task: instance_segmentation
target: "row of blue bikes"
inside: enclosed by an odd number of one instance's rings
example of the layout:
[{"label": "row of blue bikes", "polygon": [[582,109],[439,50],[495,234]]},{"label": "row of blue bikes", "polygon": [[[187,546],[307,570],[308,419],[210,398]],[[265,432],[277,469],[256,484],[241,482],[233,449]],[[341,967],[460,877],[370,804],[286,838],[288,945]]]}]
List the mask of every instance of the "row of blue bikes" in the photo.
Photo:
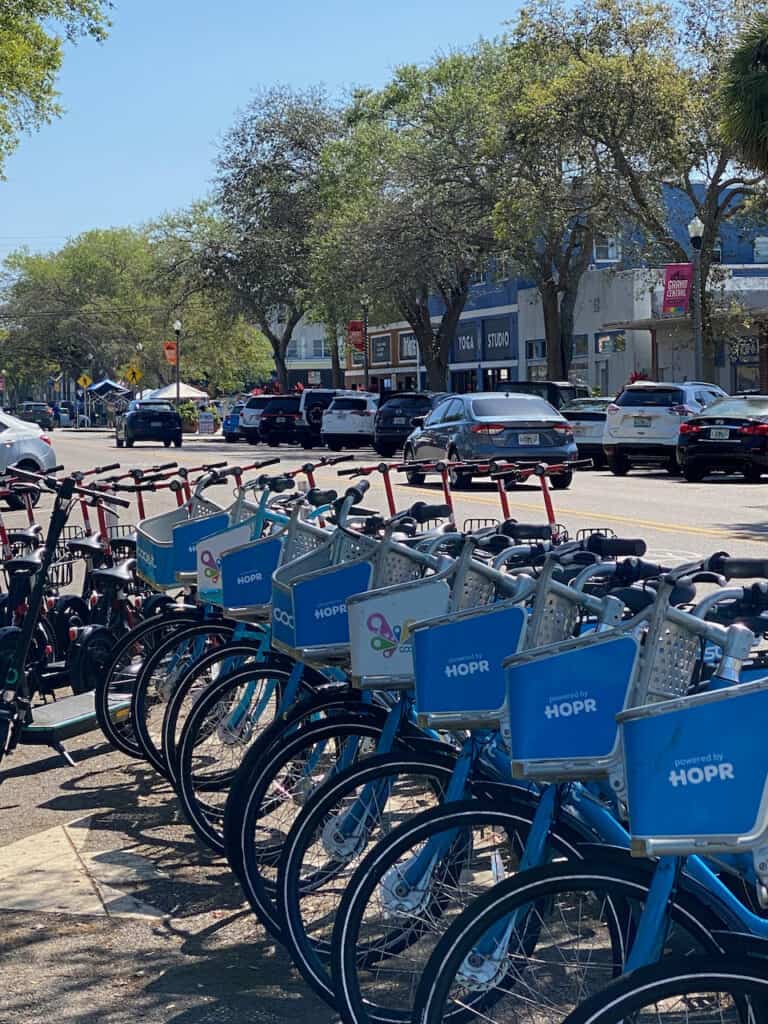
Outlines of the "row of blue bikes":
[{"label": "row of blue bikes", "polygon": [[[395,508],[395,463],[365,466],[342,456],[281,472],[276,458],[248,466],[163,467],[108,476],[115,466],[69,475],[9,471],[1,485],[31,510],[40,492],[53,496],[49,529],[0,530],[9,591],[0,612],[0,753],[8,757],[19,744],[49,745],[67,757],[66,740],[98,727],[123,754],[147,761],[175,788],[183,813],[201,842],[226,859],[257,919],[290,953],[304,981],[349,1024],[437,1024],[445,1022],[608,1024],[629,1019],[768,1020],[768,559],[734,558],[721,551],[683,566],[647,561],[644,541],[593,529],[572,536],[554,521],[547,480],[559,467],[495,463],[471,468],[497,482],[503,512],[499,520],[457,522],[443,464],[421,466],[444,484],[443,501]],[[509,518],[505,491],[526,478],[539,481],[547,514],[537,524]],[[167,489],[169,510],[146,516],[142,495]],[[379,475],[388,512],[365,506],[370,479]],[[342,478],[336,491],[318,488],[314,473],[331,468]],[[137,500],[136,526],[117,520]],[[77,678],[76,693],[56,692],[64,678]],[[75,535],[70,519],[79,508],[87,522]]]}]

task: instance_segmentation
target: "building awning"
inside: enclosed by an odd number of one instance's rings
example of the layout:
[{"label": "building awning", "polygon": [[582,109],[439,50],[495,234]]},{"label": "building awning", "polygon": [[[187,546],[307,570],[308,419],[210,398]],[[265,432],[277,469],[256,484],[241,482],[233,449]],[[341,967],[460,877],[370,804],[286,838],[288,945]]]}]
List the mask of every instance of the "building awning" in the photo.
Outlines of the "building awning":
[{"label": "building awning", "polygon": [[[692,317],[687,316],[652,317],[633,320],[614,322],[605,324],[603,330],[646,330],[650,331],[683,328],[692,329]],[[744,311],[751,319],[761,322],[768,322],[768,307],[762,306],[750,308]],[[712,314],[713,320],[727,320],[734,316],[733,311],[715,310]]]}]

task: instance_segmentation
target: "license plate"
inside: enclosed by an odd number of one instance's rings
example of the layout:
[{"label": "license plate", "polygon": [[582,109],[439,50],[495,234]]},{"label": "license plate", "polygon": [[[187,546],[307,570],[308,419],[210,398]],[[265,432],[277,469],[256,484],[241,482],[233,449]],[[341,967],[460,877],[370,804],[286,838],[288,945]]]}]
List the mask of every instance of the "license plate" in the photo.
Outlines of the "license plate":
[{"label": "license plate", "polygon": [[588,428],[586,427],[573,424],[572,429],[575,436],[585,436],[588,432]]},{"label": "license plate", "polygon": [[406,422],[406,418],[404,417],[394,417],[392,422],[396,425],[404,425]]},{"label": "license plate", "polygon": [[160,429],[163,425],[162,421],[151,421],[150,423],[150,427],[156,429]]},{"label": "license plate", "polygon": [[275,420],[276,425],[277,424],[282,424],[280,425],[287,423],[286,418],[281,417],[277,417]]},{"label": "license plate", "polygon": [[730,436],[730,431],[726,428],[710,428],[709,435],[712,440],[728,440]]},{"label": "license plate", "polygon": [[540,435],[537,433],[522,433],[518,435],[518,443],[522,446],[535,446],[540,444]]},{"label": "license plate", "polygon": [[649,428],[652,422],[650,417],[634,416],[634,426],[638,428]]}]

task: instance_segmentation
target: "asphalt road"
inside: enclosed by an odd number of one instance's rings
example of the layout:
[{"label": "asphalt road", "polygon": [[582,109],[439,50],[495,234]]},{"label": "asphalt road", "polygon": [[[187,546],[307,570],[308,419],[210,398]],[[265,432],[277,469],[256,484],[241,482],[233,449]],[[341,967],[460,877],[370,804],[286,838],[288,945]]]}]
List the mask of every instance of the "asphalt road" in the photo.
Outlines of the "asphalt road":
[{"label": "asphalt road", "polygon": [[[335,1018],[307,989],[242,905],[239,893],[221,862],[202,849],[180,817],[172,793],[146,765],[112,752],[96,732],[69,743],[76,761],[74,769],[46,749],[19,749],[0,771],[0,949],[4,982],[0,1005],[0,1024],[46,1024],[53,1017],[67,1024],[127,1024],[140,1019],[149,1024],[228,1024],[235,1021],[280,1021],[321,1024]],[[622,536],[646,538],[651,557],[675,563],[719,550],[760,556],[766,550],[768,484],[748,485],[736,478],[691,485],[661,472],[637,471],[624,478],[589,471],[578,474],[570,490],[553,494],[559,520],[573,533],[582,528],[609,527]],[[13,878],[25,878],[30,839],[39,852],[41,879],[48,873],[64,891],[68,880],[51,874],[56,865],[51,836],[63,842],[61,826],[73,823],[65,834],[88,878],[117,857],[131,860],[114,885],[152,911],[146,916],[20,910]],[[182,450],[146,445],[118,451],[107,433],[55,431],[56,458],[68,468],[86,468],[115,461],[147,468],[175,459],[189,467],[225,458],[240,464],[279,454],[284,465],[294,467],[313,455],[294,449],[257,449],[244,444],[226,445],[219,439],[187,439]],[[457,498],[458,519],[498,517],[501,511],[493,486],[480,483]],[[522,521],[543,521],[539,487],[526,484],[509,493],[512,514]],[[403,484],[396,489],[400,507],[416,499],[440,501],[438,484],[411,489]],[[383,487],[375,478],[365,503],[385,509]],[[150,513],[168,506],[168,493],[148,496]],[[334,469],[318,473],[319,486],[340,486]],[[372,451],[355,456],[364,463],[379,461]],[[42,500],[39,517],[44,523],[51,499]],[[225,487],[215,495],[223,503],[228,499]]]}]

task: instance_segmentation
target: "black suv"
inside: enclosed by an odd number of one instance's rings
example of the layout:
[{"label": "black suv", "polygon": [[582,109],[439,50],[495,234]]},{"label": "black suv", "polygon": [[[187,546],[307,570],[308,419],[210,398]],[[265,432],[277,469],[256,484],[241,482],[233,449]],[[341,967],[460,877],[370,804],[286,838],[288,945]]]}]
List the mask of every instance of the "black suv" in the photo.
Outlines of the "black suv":
[{"label": "black suv", "polygon": [[270,398],[269,404],[262,414],[259,424],[259,433],[261,440],[272,446],[276,446],[282,443],[299,443],[301,439],[298,427],[300,419],[300,397],[296,395],[279,395]]},{"label": "black suv", "polygon": [[116,417],[115,432],[116,447],[132,447],[136,441],[160,441],[168,448],[172,443],[179,449],[182,445],[182,426],[181,419],[174,405],[168,400],[132,400],[125,411]]},{"label": "black suv", "polygon": [[396,392],[386,399],[382,396],[382,400],[374,421],[374,433],[373,446],[377,453],[386,458],[392,457],[398,449],[402,448],[407,438],[413,429],[412,418],[427,416],[437,404],[447,397],[447,392],[425,392]]}]

